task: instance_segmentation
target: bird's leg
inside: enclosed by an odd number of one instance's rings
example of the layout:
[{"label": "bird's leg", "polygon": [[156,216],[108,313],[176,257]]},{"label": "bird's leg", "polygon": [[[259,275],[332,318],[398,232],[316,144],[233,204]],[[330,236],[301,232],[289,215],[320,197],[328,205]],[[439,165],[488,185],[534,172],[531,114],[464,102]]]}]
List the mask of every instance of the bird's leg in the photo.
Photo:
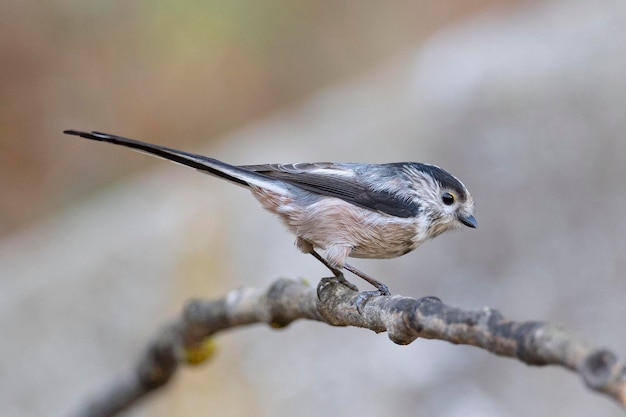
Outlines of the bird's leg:
[{"label": "bird's leg", "polygon": [[369,291],[361,292],[358,296],[355,304],[358,312],[361,313],[363,308],[365,304],[371,297],[376,296],[387,296],[391,295],[391,294],[387,286],[370,276],[355,268],[348,264],[345,264],[344,267],[347,270],[363,279],[371,284],[378,289],[374,291]]},{"label": "bird's leg", "polygon": [[314,257],[325,265],[332,272],[334,276],[330,277],[322,278],[317,288],[318,297],[319,299],[321,288],[326,285],[329,281],[334,280],[351,289],[358,292],[358,287],[346,280],[344,276],[342,271],[334,267],[325,259],[318,253],[314,250],[309,251]]},{"label": "bird's leg", "polygon": [[386,296],[391,295],[387,286],[379,281],[359,270],[348,264],[344,264],[344,268],[350,272],[358,276],[377,288],[377,293]]},{"label": "bird's leg", "polygon": [[[378,289],[374,291],[367,291],[359,293],[355,304],[358,312],[361,313],[366,302],[373,296],[387,296],[391,294],[387,286],[379,281],[354,267],[346,263],[343,268],[363,279]],[[321,289],[330,281],[335,280],[353,290],[358,292],[358,287],[345,279],[342,271],[334,267],[318,253],[314,249],[309,252],[317,259],[333,272],[334,277],[322,278],[317,288],[318,299],[319,298]]]}]

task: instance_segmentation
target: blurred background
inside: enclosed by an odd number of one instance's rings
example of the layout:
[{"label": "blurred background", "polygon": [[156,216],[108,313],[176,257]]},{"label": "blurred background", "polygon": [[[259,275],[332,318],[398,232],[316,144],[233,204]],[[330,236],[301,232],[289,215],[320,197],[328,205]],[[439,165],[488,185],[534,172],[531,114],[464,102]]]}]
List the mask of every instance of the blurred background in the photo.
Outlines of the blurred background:
[{"label": "blurred background", "polygon": [[[375,162],[410,160],[436,163],[461,178],[475,196],[479,228],[446,234],[402,258],[382,261],[356,260],[353,264],[387,283],[394,293],[415,297],[433,295],[462,308],[496,307],[511,319],[559,322],[597,344],[625,355],[626,183],[626,3],[616,0],[591,2],[499,0],[354,2],[342,1],[47,1],[26,1],[0,4],[0,334],[0,406],[6,416],[64,415],[133,363],[151,336],[193,297],[219,297],[232,288],[247,285],[264,287],[279,277],[306,278],[313,284],[327,273],[321,264],[293,248],[293,237],[245,191],[212,178],[123,149],[60,134],[65,129],[100,130],[210,155],[236,164],[333,160]],[[468,347],[421,339],[408,346],[395,346],[384,334],[299,321],[281,331],[258,325],[219,335],[216,359],[197,368],[183,368],[172,383],[125,413],[128,417],[211,414],[227,416],[484,416],[623,415],[608,399],[589,392],[576,375],[557,368],[533,368]]]}]

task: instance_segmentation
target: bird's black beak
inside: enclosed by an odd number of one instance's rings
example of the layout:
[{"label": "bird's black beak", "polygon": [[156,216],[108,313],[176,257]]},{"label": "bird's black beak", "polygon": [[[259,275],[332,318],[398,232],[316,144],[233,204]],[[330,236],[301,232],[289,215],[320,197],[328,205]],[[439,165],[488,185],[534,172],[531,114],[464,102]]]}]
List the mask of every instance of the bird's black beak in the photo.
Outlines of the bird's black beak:
[{"label": "bird's black beak", "polygon": [[471,228],[477,228],[477,222],[473,215],[466,215],[468,216],[462,215],[458,215],[458,220],[464,225]]}]

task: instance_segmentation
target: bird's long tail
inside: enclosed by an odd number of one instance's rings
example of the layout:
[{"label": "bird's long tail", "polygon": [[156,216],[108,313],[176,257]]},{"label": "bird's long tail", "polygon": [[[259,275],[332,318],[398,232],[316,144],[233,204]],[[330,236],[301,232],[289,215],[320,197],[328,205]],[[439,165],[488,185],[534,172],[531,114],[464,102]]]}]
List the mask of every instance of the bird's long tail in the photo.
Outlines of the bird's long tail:
[{"label": "bird's long tail", "polygon": [[254,185],[268,189],[273,189],[276,191],[283,191],[282,183],[277,180],[258,173],[225,163],[215,159],[162,146],[147,143],[132,139],[110,134],[99,132],[88,132],[72,130],[65,130],[63,133],[97,141],[107,142],[127,147],[137,151],[172,161],[227,180],[240,185],[248,187]]}]

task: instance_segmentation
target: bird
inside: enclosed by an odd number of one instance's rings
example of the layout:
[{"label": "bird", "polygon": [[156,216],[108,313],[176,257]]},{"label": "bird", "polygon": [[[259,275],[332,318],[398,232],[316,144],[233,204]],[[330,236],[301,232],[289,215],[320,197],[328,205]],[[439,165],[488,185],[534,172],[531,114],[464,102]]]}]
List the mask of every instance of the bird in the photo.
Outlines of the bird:
[{"label": "bird", "polygon": [[213,158],[111,134],[94,131],[64,130],[65,134],[122,146],[183,165],[248,188],[264,209],[277,215],[296,237],[296,246],[303,253],[311,254],[332,272],[333,276],[321,280],[317,291],[330,280],[335,280],[353,290],[359,289],[343,276],[344,269],[372,284],[377,290],[360,292],[355,303],[359,313],[370,297],[391,295],[388,286],[348,264],[347,258],[389,259],[404,255],[414,250],[423,243],[449,230],[464,226],[477,228],[473,198],[463,183],[447,171],[435,165],[416,162],[397,162],[377,164],[328,162],[308,163],[277,163],[253,165],[232,165]]}]

